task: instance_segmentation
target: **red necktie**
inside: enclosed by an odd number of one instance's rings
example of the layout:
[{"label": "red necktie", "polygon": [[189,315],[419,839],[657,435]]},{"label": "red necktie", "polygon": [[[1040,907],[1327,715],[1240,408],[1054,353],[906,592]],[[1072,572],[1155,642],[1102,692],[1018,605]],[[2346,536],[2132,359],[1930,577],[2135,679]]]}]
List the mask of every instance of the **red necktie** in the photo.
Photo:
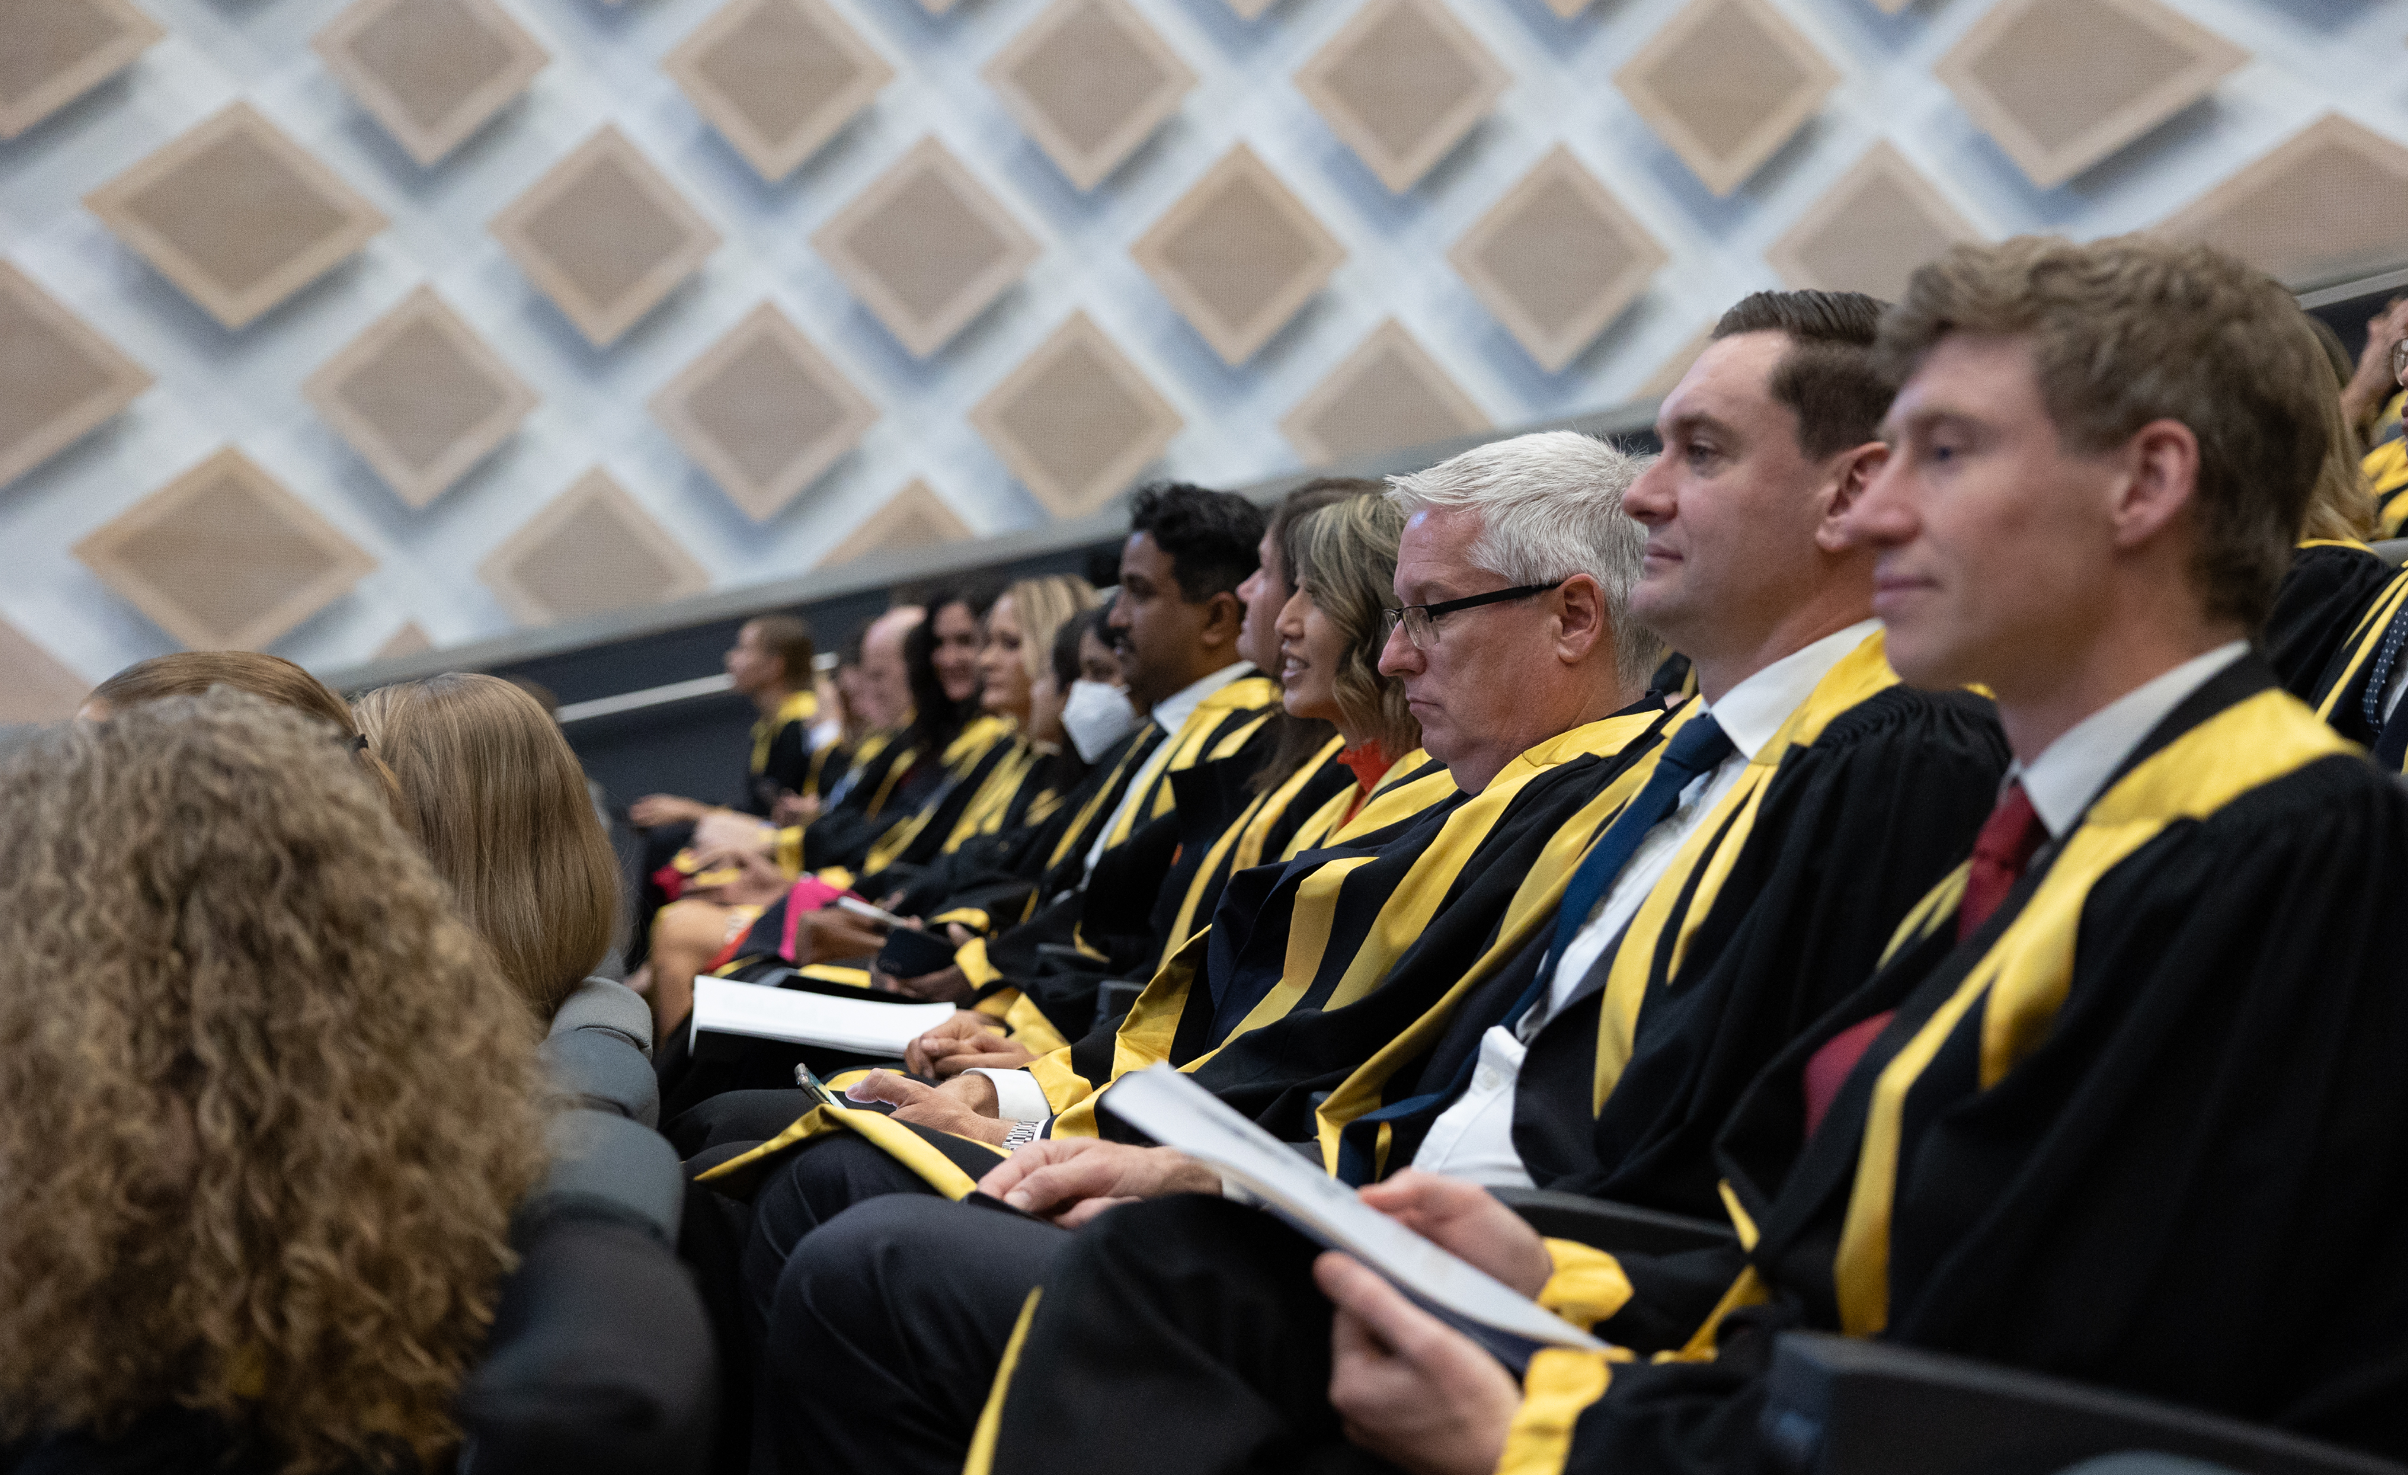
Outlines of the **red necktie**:
[{"label": "red necktie", "polygon": [[2011,784],[1977,836],[1958,915],[1957,936],[1960,942],[1980,928],[2005,900],[2033,856],[2048,836],[2023,785]]},{"label": "red necktie", "polygon": [[[1958,941],[1964,940],[1985,923],[2003,902],[2047,836],[2025,789],[2019,782],[2010,786],[1977,836],[1958,916]],[[1804,1068],[1802,1083],[1808,1139],[1813,1136],[1854,1067],[1895,1013],[1885,1010],[1844,1030],[1815,1051]]]}]

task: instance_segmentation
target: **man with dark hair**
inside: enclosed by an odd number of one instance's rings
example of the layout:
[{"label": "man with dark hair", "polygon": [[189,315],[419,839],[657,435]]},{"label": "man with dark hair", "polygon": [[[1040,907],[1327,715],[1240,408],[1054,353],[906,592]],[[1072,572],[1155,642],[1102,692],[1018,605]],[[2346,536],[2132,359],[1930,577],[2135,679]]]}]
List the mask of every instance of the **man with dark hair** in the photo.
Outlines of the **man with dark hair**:
[{"label": "man with dark hair", "polygon": [[[1772,1334],[1801,1325],[2000,1361],[2349,1443],[2396,1461],[2408,1454],[2408,1372],[2395,1353],[2408,1293],[2392,1238],[2408,1175],[2408,991],[2401,988],[2388,904],[2408,878],[2408,798],[2279,687],[2244,639],[2278,581],[2327,443],[2309,377],[2320,372],[2281,287],[2211,250],[2134,237],[2079,247],[2041,238],[1957,249],[1920,271],[1882,330],[1881,357],[1903,384],[1886,422],[1892,457],[1843,520],[1847,537],[1878,552],[1877,598],[1897,666],[1920,683],[1984,683],[2018,760],[1970,859],[1919,903],[1868,984],[1801,1034],[1759,1075],[1720,1134],[1716,1152],[1739,1245],[1680,1257],[1617,1256],[1547,1241],[1469,1188],[1428,1177],[1381,1187],[1368,1200],[1615,1343],[1612,1352],[1540,1351],[1522,1381],[1345,1256],[1322,1256],[1275,1226],[1243,1228],[1274,1270],[1217,1301],[1325,1293],[1338,1305],[1328,1402],[1241,1377],[1240,1403],[1277,1409],[1220,1440],[1230,1464],[1270,1446],[1295,1463],[1360,1464],[1344,1443],[1414,1471],[1576,1470],[1638,1475],[1754,1468]],[[1074,1409],[1112,1406],[1115,1327],[1176,1299],[1127,1253],[1173,1204],[1112,1215],[1115,1243],[1080,1241],[1050,1265],[1014,1378],[996,1406],[995,1468],[1089,1461],[1102,1440],[1064,1429]],[[1101,1424],[1146,1418],[1150,1468],[1218,1467],[1178,1457],[1156,1402],[1141,1397]],[[1211,1330],[1183,1346],[1231,1363]]]},{"label": "man with dark hair", "polygon": [[[1780,293],[1743,301],[1659,412],[1664,451],[1622,502],[1647,533],[1645,561],[1629,599],[1633,615],[1694,660],[1703,696],[1674,715],[1649,777],[1539,905],[1509,917],[1477,961],[1425,980],[1390,979],[1347,1014],[1386,1011],[1386,1047],[1255,1119],[1291,1141],[1314,1141],[1332,1174],[1359,1185],[1416,1165],[1473,1185],[1568,1188],[1695,1216],[1718,1212],[1711,1134],[1763,1062],[1871,971],[1899,921],[1972,840],[2007,758],[1986,702],[1898,685],[1871,614],[1872,554],[1846,545],[1837,530],[1887,454],[1872,435],[1885,399],[1870,356],[1878,303],[1845,294]],[[1147,1463],[1211,1470],[1231,1440],[1289,1417],[1279,1401],[1228,1395],[1231,1382],[1288,1388],[1316,1400],[1326,1377],[1331,1308],[1320,1297],[1205,1304],[1266,1266],[1248,1209],[1215,1200],[1218,1176],[1170,1151],[1111,1142],[1051,1142],[1023,1151],[980,1183],[1024,1210],[1077,1223],[1114,1198],[1189,1195],[1105,1216],[1081,1236],[1088,1255],[1138,1263],[1150,1283],[1108,1331],[1083,1322],[1044,1344],[1059,1433],[997,1447],[997,1458],[1110,1469],[1136,1460],[1140,1422],[1150,1426]],[[855,1210],[800,1253],[778,1309],[846,1346],[791,1406],[814,1437],[859,1452],[888,1445],[900,1425],[968,1437],[981,1392],[918,1376],[874,1397],[846,1373],[862,1365],[916,1364],[927,1336],[996,1353],[1061,1235],[1011,1230],[1011,1249],[957,1249],[990,1231],[962,1211],[926,1201]],[[974,1267],[936,1287],[909,1272],[942,1246]],[[1194,1401],[1167,1407],[1152,1385],[1210,1363]],[[1411,672],[1426,656],[1400,631],[1383,666]],[[869,1299],[897,1307],[890,1331],[855,1324]],[[1089,1363],[1080,1339],[1110,1346],[1111,1373]],[[1454,515],[1442,493],[1423,502],[1416,521]],[[1423,599],[1400,558],[1399,599]],[[1070,1287],[1072,1303],[1094,1312],[1105,1302]],[[1106,1411],[1124,1396],[1135,1419]]]}]

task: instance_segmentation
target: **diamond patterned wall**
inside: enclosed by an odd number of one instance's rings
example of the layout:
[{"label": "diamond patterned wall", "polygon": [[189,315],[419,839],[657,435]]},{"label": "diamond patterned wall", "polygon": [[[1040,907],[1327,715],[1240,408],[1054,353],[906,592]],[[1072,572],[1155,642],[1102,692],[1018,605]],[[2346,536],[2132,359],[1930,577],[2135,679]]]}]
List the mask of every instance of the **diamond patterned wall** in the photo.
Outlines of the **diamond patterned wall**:
[{"label": "diamond patterned wall", "polygon": [[880,550],[1004,533],[1106,507],[1143,477],[1234,483],[1442,434],[1553,419],[1663,392],[1739,294],[1791,282],[1892,291],[1941,242],[2039,229],[2085,238],[2153,226],[2215,241],[2303,282],[2408,259],[2408,108],[2399,6],[2362,0],[474,0],[470,0],[0,0],[0,692],[19,669],[52,707],[126,662],[190,641],[244,639],[325,666],[766,581]]}]

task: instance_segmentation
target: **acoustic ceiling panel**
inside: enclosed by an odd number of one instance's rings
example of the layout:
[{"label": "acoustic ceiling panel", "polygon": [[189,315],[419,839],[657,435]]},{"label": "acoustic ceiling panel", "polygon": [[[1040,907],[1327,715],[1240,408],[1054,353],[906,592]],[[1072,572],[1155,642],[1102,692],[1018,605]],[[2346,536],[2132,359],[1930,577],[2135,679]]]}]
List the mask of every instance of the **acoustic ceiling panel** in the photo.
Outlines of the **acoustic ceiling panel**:
[{"label": "acoustic ceiling panel", "polygon": [[2274,276],[2304,288],[2358,269],[2396,265],[2402,242],[2408,242],[2408,149],[2336,114],[2327,114],[2156,228],[2167,234],[2201,241],[2240,256]]},{"label": "acoustic ceiling panel", "polygon": [[1423,444],[1492,427],[1493,421],[1446,373],[1399,322],[1389,318],[1281,421],[1281,430],[1309,464],[1318,465],[1393,448]]},{"label": "acoustic ceiling panel", "polygon": [[554,167],[492,221],[489,228],[529,278],[596,348],[608,347],[700,267],[720,243],[719,233],[613,125],[606,125]]},{"label": "acoustic ceiling panel", "polygon": [[821,568],[841,564],[874,552],[938,545],[971,538],[974,531],[922,479],[914,478],[819,560]]},{"label": "acoustic ceiling panel", "polygon": [[1136,242],[1130,252],[1185,319],[1232,368],[1253,357],[1326,283],[1346,257],[1345,249],[1246,144],[1239,143],[1217,163]]},{"label": "acoustic ceiling panel", "polygon": [[1057,0],[989,62],[982,73],[1021,126],[1078,189],[1091,190],[1129,157],[1175,112],[1198,81],[1193,71],[1126,0]]},{"label": "acoustic ceiling panel", "polygon": [[711,584],[708,572],[605,471],[593,467],[507,539],[479,565],[478,574],[514,618],[524,625],[545,625],[625,608],[655,604],[704,592]]},{"label": "acoustic ceiling panel", "polygon": [[408,506],[423,509],[509,438],[540,399],[431,288],[421,286],[303,381],[303,395]]},{"label": "acoustic ceiling panel", "polygon": [[360,249],[386,225],[385,217],[328,167],[240,101],[224,109],[84,198],[88,208],[122,240],[229,330],[242,329]]},{"label": "acoustic ceiling panel", "polygon": [[1296,85],[1331,127],[1393,193],[1410,189],[1490,111],[1511,80],[1509,73],[1440,0],[1372,0],[1295,74]]},{"label": "acoustic ceiling panel", "polygon": [[915,358],[928,358],[956,335],[1012,285],[1041,253],[1038,242],[940,141],[926,137],[810,238],[813,244],[855,294]]},{"label": "acoustic ceiling panel", "polygon": [[124,409],[152,383],[150,374],[6,261],[0,259],[0,486],[6,485]]},{"label": "acoustic ceiling panel", "polygon": [[1449,261],[1484,304],[1543,369],[1560,371],[1645,291],[1654,273],[1670,259],[1667,252],[1572,154],[1559,143],[1449,250]]},{"label": "acoustic ceiling panel", "polygon": [[0,140],[13,139],[129,65],[166,32],[128,0],[9,0],[0,22],[6,45],[0,45]]},{"label": "acoustic ceiling panel", "polygon": [[369,111],[421,167],[435,165],[521,94],[549,60],[544,48],[492,0],[358,0],[313,38],[312,46],[354,99]]},{"label": "acoustic ceiling panel", "polygon": [[2223,77],[2246,62],[2248,53],[2155,0],[2005,0],[1976,23],[1933,69],[1973,119],[2038,186],[2051,188],[2095,164],[2202,97]]},{"label": "acoustic ceiling panel", "polygon": [[1056,516],[1071,517],[1094,511],[1135,480],[1163,452],[1183,425],[1181,417],[1082,311],[1076,313],[971,411],[970,421],[1024,485]]},{"label": "acoustic ceiling panel", "polygon": [[1946,200],[1892,145],[1878,143],[1765,252],[1766,259],[1791,287],[1862,291],[1891,302],[1901,298],[1913,270],[1956,243],[1981,239],[1981,232]]},{"label": "acoustic ceiling panel", "polygon": [[1614,81],[1645,121],[1716,196],[1727,196],[1767,161],[1815,114],[1841,77],[1813,44],[1765,0],[1693,0],[1615,74]]},{"label": "acoustic ceiling panel", "polygon": [[92,685],[50,655],[16,627],[0,619],[0,725],[64,721],[74,715]]},{"label": "acoustic ceiling panel", "polygon": [[662,65],[696,108],[766,181],[780,181],[833,138],[895,75],[890,63],[822,0],[731,0],[667,55]]},{"label": "acoustic ceiling panel", "polygon": [[734,502],[756,521],[772,518],[856,444],[880,412],[775,305],[765,301],[651,398],[651,413]]},{"label": "acoustic ceiling panel", "polygon": [[263,649],[345,594],[375,566],[376,561],[239,451],[228,447],[210,457],[80,541],[73,551],[100,579],[190,649]]}]

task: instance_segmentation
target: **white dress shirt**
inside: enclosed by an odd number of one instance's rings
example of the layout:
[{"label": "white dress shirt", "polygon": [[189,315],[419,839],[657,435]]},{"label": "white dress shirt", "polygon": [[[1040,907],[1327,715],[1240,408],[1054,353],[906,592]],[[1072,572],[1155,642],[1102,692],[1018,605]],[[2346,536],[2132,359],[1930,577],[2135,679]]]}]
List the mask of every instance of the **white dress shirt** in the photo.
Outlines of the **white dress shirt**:
[{"label": "white dress shirt", "polygon": [[1559,1011],[1632,920],[1685,843],[1736,786],[1747,765],[1768,746],[1791,715],[1835,665],[1881,627],[1870,618],[1825,637],[1753,673],[1704,709],[1732,740],[1734,752],[1683,790],[1675,810],[1651,829],[1559,960],[1546,1001],[1527,1012],[1515,1030],[1493,1026],[1483,1037],[1472,1080],[1464,1094],[1432,1123],[1412,1165],[1492,1187],[1530,1187],[1532,1182],[1511,1139],[1515,1087],[1529,1041]]},{"label": "white dress shirt", "polygon": [[[1099,828],[1083,867],[1090,874],[1106,847],[1107,838],[1158,777],[1173,756],[1174,741],[1181,728],[1209,696],[1252,671],[1252,666],[1241,661],[1215,671],[1155,705],[1148,715],[1165,736],[1131,780],[1119,805]],[[998,1118],[1018,1122],[1045,1120],[1054,1113],[1035,1077],[1024,1069],[973,1068],[973,1072],[990,1078],[998,1097]]]},{"label": "white dress shirt", "polygon": [[1132,779],[1119,804],[1098,831],[1083,865],[1089,875],[1107,847],[1106,840],[1170,761],[1175,735],[1208,696],[1249,673],[1253,667],[1241,660],[1196,681],[1151,708],[1150,718],[1165,736]]},{"label": "white dress shirt", "polygon": [[2104,788],[2112,774],[2169,713],[2247,652],[2246,641],[2234,640],[2171,669],[2108,704],[2063,733],[2029,765],[2013,764],[2001,786],[2021,782],[2051,840],[2062,840]]}]

